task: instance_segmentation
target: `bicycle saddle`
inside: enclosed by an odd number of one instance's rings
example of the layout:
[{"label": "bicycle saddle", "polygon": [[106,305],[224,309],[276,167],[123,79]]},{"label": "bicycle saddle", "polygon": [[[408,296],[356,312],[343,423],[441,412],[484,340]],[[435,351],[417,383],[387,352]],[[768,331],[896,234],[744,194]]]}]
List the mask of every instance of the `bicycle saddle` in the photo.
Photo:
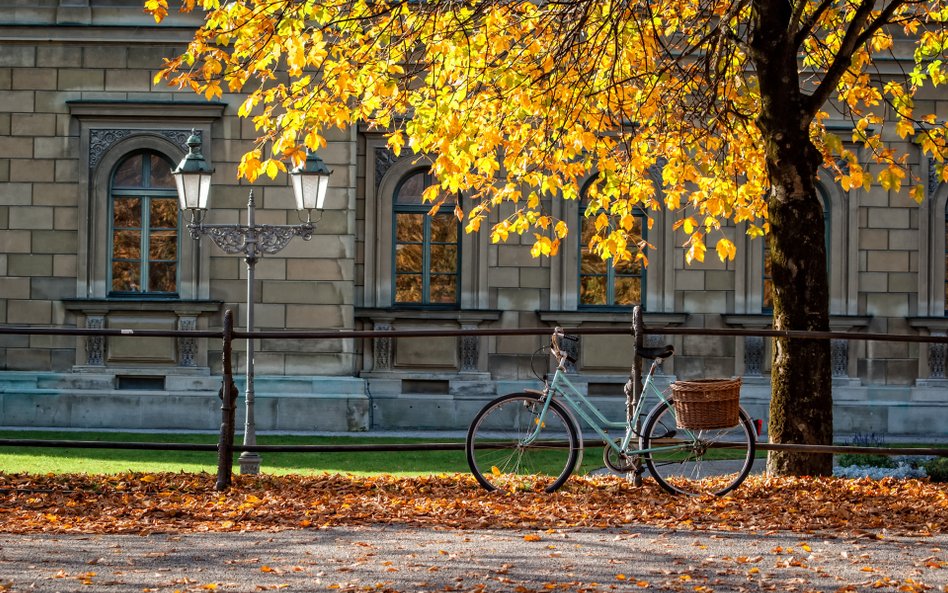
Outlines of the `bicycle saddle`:
[{"label": "bicycle saddle", "polygon": [[674,354],[674,346],[670,344],[663,347],[643,348],[636,348],[636,354],[642,358],[651,359],[659,358],[662,359],[666,359]]}]

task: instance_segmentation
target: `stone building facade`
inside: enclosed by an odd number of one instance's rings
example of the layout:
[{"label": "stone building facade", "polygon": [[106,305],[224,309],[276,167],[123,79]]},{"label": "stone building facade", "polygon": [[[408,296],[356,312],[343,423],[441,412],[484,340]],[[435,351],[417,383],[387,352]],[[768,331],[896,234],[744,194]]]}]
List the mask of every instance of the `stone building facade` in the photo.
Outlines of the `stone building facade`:
[{"label": "stone building facade", "polygon": [[[298,222],[286,176],[249,185],[236,181],[237,162],[256,137],[252,124],[236,117],[239,95],[212,102],[152,81],[163,58],[178,54],[197,24],[192,16],[173,15],[158,27],[135,0],[4,0],[0,12],[0,325],[143,329],[217,329],[227,307],[244,324],[247,270],[241,259],[188,236],[185,216],[168,208],[175,195],[167,173],[185,154],[184,140],[196,129],[215,174],[209,223],[245,222],[248,193],[253,188],[260,223],[291,224]],[[333,171],[327,207],[311,241],[295,241],[278,254],[256,264],[256,328],[262,330],[498,329],[564,327],[616,327],[616,335],[584,335],[577,349],[580,383],[602,406],[619,411],[631,357],[631,301],[644,304],[646,325],[694,328],[768,328],[766,256],[762,242],[747,240],[740,225],[730,229],[739,245],[737,260],[687,265],[670,215],[659,213],[646,238],[656,247],[645,269],[614,269],[593,265],[581,250],[581,205],[572,201],[549,204],[554,215],[574,225],[559,257],[534,259],[526,242],[490,243],[488,234],[464,234],[455,224],[427,216],[417,199],[427,171],[411,157],[395,158],[377,133],[357,128],[331,133],[321,156]],[[255,346],[257,425],[263,431],[463,428],[487,398],[536,384],[530,361],[544,335],[460,337],[305,340],[266,338]],[[207,339],[0,334],[0,426],[213,429],[219,424],[220,343]],[[820,187],[827,216],[832,325],[835,330],[945,336],[946,328],[946,187],[936,181],[929,160],[917,156],[911,165],[929,179],[923,204],[879,187],[843,192],[827,174]],[[948,398],[944,344],[853,341],[833,342],[835,420],[839,433],[943,434]],[[769,347],[764,337],[650,336],[651,341],[675,343],[678,354],[665,365],[665,377],[744,376],[744,402],[757,417],[767,416]],[[937,89],[921,99],[948,118],[948,97]],[[237,369],[246,366],[245,351],[238,347]]]}]

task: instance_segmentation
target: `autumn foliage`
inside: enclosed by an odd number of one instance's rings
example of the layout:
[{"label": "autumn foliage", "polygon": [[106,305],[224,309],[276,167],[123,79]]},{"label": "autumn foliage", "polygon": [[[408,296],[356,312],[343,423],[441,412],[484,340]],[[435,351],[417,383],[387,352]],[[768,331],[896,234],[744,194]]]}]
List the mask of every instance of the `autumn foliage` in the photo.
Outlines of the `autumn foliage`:
[{"label": "autumn foliage", "polygon": [[[736,2],[728,0],[666,0],[644,3],[601,2],[597,0],[471,2],[384,0],[262,1],[181,0],[183,11],[204,10],[205,21],[184,53],[166,62],[157,77],[211,99],[240,93],[239,116],[252,120],[260,135],[256,147],[244,154],[238,174],[252,182],[260,174],[275,176],[310,150],[323,146],[325,129],[363,124],[384,134],[396,155],[405,150],[429,160],[437,181],[425,195],[434,205],[463,189],[471,199],[455,209],[473,231],[490,219],[494,241],[533,232],[535,255],[554,255],[567,231],[567,222],[554,219],[542,203],[549,198],[576,199],[589,175],[597,175],[586,191],[596,230],[589,247],[606,258],[645,257],[632,228],[635,210],[669,209],[685,234],[687,259],[701,261],[710,242],[722,260],[734,258],[736,246],[721,224],[745,221],[748,234],[760,236],[768,228],[766,196],[775,180],[768,166],[768,144],[776,133],[762,119],[773,106],[768,83],[756,74],[761,59],[773,57],[789,70],[778,92],[785,95],[798,76],[805,99],[799,115],[783,112],[780,117],[797,121],[845,190],[877,184],[897,192],[905,184],[919,201],[919,171],[910,168],[906,151],[886,142],[911,140],[941,163],[946,153],[945,124],[914,98],[921,88],[945,84],[945,2],[790,2]],[[785,16],[790,56],[768,56],[753,44],[767,34],[765,21],[775,12]],[[892,54],[903,60],[904,77],[882,80],[874,62]],[[168,0],[147,0],[145,6],[159,22],[168,14]],[[844,122],[849,131],[833,130],[832,119]],[[496,219],[487,218],[503,204],[510,204]]]},{"label": "autumn foliage", "polygon": [[328,526],[396,524],[463,529],[504,528],[596,528],[638,524],[674,528],[758,531],[787,530],[802,532],[832,531],[849,536],[881,537],[886,533],[920,536],[948,532],[948,485],[917,480],[749,477],[739,489],[727,497],[670,497],[649,480],[639,489],[616,477],[575,478],[555,494],[487,493],[469,476],[459,474],[412,478],[364,477],[336,474],[312,476],[235,476],[235,486],[225,493],[215,491],[213,477],[207,474],[126,474],[103,476],[75,475],[0,475],[0,531],[11,533],[124,533],[312,529]]}]

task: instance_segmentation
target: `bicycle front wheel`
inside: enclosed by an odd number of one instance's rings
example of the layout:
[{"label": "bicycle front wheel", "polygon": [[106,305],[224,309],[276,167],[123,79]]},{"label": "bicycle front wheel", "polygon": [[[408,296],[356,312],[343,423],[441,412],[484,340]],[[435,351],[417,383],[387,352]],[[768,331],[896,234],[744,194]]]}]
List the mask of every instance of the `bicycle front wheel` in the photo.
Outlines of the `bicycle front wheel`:
[{"label": "bicycle front wheel", "polygon": [[723,495],[738,487],[750,472],[755,456],[755,431],[748,415],[741,408],[739,423],[733,427],[717,429],[690,430],[677,428],[674,409],[670,402],[661,402],[653,408],[646,419],[640,441],[643,457],[650,474],[662,488],[671,493],[695,496],[706,494]]},{"label": "bicycle front wheel", "polygon": [[565,482],[577,464],[581,451],[578,429],[570,416],[558,402],[551,400],[545,414],[541,416],[544,404],[539,395],[520,393],[499,397],[488,404],[477,414],[468,431],[465,448],[468,464],[477,482],[487,490],[553,492]]}]

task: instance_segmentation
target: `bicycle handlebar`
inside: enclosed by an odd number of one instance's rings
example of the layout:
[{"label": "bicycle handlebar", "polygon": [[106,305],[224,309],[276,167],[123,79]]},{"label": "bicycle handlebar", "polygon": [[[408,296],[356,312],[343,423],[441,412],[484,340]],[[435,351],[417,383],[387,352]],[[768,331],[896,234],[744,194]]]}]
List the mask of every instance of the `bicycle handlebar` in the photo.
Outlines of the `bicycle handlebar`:
[{"label": "bicycle handlebar", "polygon": [[[558,326],[555,327],[551,337],[551,353],[557,360],[559,366],[561,366],[566,362],[576,363],[576,359],[571,355],[563,350],[560,345],[560,339],[577,342],[579,337],[566,334],[562,328]],[[673,345],[669,344],[663,347],[643,348],[636,348],[635,352],[640,357],[652,360],[659,359],[665,359],[673,355],[675,350]]]},{"label": "bicycle handlebar", "polygon": [[551,352],[557,360],[559,366],[563,366],[564,362],[576,363],[576,359],[568,353],[563,350],[560,346],[559,340],[562,339],[577,342],[579,337],[566,334],[561,327],[556,326],[554,329],[551,339]]}]

